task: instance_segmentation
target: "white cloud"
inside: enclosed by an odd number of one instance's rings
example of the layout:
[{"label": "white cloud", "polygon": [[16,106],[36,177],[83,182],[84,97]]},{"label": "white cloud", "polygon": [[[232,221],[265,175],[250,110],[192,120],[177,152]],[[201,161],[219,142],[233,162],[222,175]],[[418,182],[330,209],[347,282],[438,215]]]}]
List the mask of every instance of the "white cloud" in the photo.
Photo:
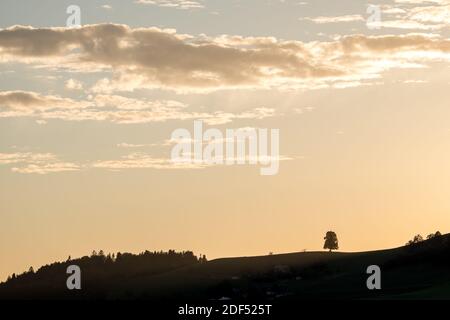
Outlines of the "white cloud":
[{"label": "white cloud", "polygon": [[[439,30],[450,26],[450,1],[446,0],[432,0],[428,1],[418,0],[398,0],[393,4],[388,4],[380,5],[382,12],[381,21],[371,21],[368,26],[373,27],[399,29],[422,30]],[[319,24],[354,22],[363,22],[367,20],[364,16],[357,14],[352,15],[332,16],[307,17],[298,19],[304,21],[310,21]]]},{"label": "white cloud", "polygon": [[204,8],[204,6],[201,1],[183,0],[136,0],[136,3],[140,4],[149,5],[154,5],[162,7],[174,8],[179,9],[195,9]]},{"label": "white cloud", "polygon": [[424,84],[429,82],[425,80],[418,80],[412,79],[410,80],[406,80],[402,82],[405,84]]},{"label": "white cloud", "polygon": [[382,5],[382,14],[388,18],[383,18],[383,21],[378,22],[375,26],[388,28],[419,30],[441,30],[450,26],[450,0],[431,0],[427,1],[419,0],[396,0],[394,5]]},{"label": "white cloud", "polygon": [[83,84],[79,81],[74,79],[70,79],[65,82],[65,87],[70,90],[82,90],[83,88]]},{"label": "white cloud", "polygon": [[446,4],[450,3],[450,0],[395,0],[396,3],[403,4],[442,4]]},{"label": "white cloud", "polygon": [[442,27],[446,26],[450,26],[450,5],[446,5],[444,6],[435,6],[417,7],[413,8],[408,12],[407,17],[409,20],[416,21],[421,23],[430,24],[442,25]]},{"label": "white cloud", "polygon": [[300,18],[300,20],[304,20],[311,21],[318,24],[338,23],[349,22],[365,21],[364,17],[360,15],[345,15],[341,16],[326,16],[312,17],[308,17]]},{"label": "white cloud", "polygon": [[147,146],[146,144],[136,144],[124,143],[120,143],[116,145],[118,146],[116,147],[123,148],[141,148]]}]

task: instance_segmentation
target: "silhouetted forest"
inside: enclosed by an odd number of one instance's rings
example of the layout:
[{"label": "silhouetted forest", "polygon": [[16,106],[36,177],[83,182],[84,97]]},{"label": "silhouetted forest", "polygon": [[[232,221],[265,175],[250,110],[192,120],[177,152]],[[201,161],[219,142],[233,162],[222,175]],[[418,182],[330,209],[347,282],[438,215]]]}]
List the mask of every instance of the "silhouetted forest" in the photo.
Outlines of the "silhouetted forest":
[{"label": "silhouetted forest", "polygon": [[[85,296],[102,299],[107,297],[106,291],[118,282],[125,282],[131,278],[151,276],[189,266],[207,262],[206,256],[196,257],[192,251],[177,252],[173,250],[154,252],[146,251],[137,255],[129,253],[105,254],[101,249],[99,252],[93,251],[91,256],[85,256],[81,258],[72,260],[70,256],[65,262],[58,262],[41,267],[35,272],[32,267],[26,272],[18,275],[14,274],[8,277],[7,282],[1,285],[0,298],[3,292],[8,292],[9,296],[32,297],[35,293],[42,291],[44,295],[40,297],[65,297],[60,295],[61,291],[67,291],[66,280],[69,275],[66,271],[68,266],[77,265],[82,271],[82,284]],[[67,296],[74,296],[73,293]]]}]

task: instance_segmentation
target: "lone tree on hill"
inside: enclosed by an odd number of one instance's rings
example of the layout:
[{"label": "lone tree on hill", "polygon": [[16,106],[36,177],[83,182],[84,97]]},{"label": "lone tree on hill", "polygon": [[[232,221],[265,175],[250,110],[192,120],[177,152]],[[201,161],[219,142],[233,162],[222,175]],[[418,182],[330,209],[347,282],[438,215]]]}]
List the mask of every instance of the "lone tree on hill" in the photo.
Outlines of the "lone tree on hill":
[{"label": "lone tree on hill", "polygon": [[325,242],[324,245],[324,249],[329,249],[330,252],[332,252],[332,250],[337,250],[339,249],[338,240],[336,233],[332,231],[328,231],[326,234],[326,236],[324,238]]}]

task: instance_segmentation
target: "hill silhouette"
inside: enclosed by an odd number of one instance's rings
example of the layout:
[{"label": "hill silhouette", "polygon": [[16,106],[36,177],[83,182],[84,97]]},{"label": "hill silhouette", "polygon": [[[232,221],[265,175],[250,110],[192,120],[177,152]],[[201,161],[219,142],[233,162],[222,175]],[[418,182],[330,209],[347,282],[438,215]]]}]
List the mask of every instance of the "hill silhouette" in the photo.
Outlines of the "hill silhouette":
[{"label": "hill silhouette", "polygon": [[[450,299],[450,235],[443,235],[424,241],[393,249],[355,253],[306,252],[252,257],[226,258],[207,262],[205,257],[197,257],[191,252],[145,252],[138,255],[128,254],[106,255],[102,253],[69,261],[54,263],[12,278],[0,285],[0,299],[146,299],[154,301],[196,301],[229,300],[288,301],[302,299]],[[66,286],[66,270],[69,265],[78,265],[82,271],[82,289],[69,291]],[[382,290],[367,290],[366,281],[369,276],[365,271],[369,265],[379,265],[382,273]]]}]

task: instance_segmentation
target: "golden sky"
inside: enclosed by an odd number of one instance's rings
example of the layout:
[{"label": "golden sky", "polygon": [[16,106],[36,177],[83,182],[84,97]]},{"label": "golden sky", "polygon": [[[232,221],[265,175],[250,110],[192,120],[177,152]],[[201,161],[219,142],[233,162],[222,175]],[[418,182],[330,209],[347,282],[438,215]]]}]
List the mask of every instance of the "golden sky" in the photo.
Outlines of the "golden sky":
[{"label": "golden sky", "polygon": [[[0,5],[0,257],[0,281],[10,274],[58,260],[85,255],[93,251],[193,250],[211,258],[322,249],[324,233],[331,229],[337,233],[342,251],[372,250],[403,245],[416,233],[448,232],[450,228],[450,108],[450,40],[449,36],[450,0],[386,0],[373,4],[351,1],[237,0],[79,1],[80,27],[67,26],[69,1],[42,1],[38,8],[27,1],[5,0]],[[261,176],[257,165],[174,166],[170,159],[172,131],[181,127],[193,132],[194,120],[203,120],[206,129],[268,128],[280,130],[280,167],[277,175]]]}]

